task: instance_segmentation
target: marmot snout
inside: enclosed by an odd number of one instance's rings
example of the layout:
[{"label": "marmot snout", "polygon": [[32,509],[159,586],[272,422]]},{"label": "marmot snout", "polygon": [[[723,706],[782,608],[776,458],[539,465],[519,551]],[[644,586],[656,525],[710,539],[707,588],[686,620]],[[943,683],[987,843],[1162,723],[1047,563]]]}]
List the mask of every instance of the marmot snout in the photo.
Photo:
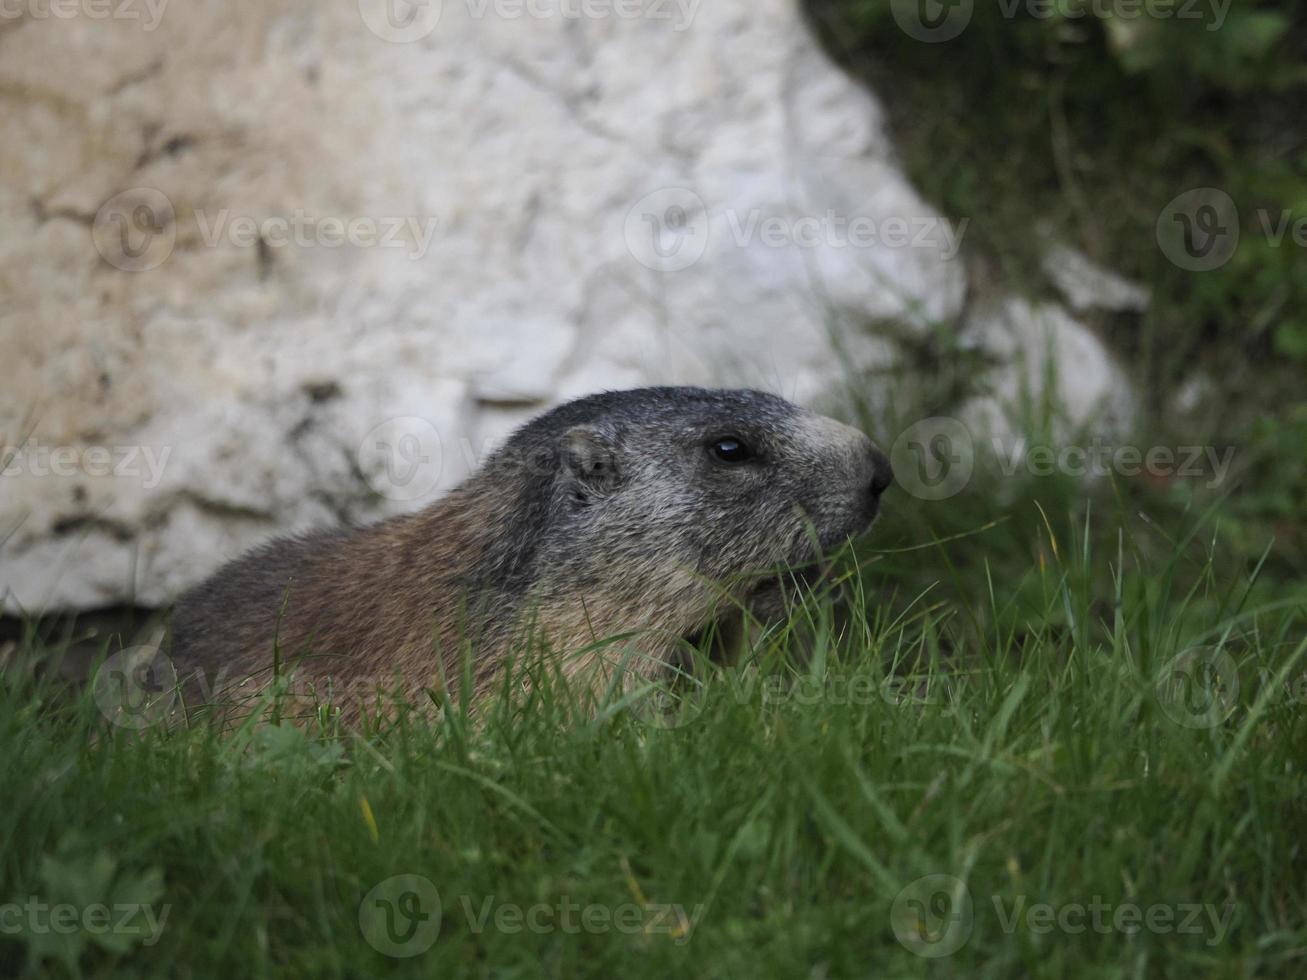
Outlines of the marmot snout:
[{"label": "marmot snout", "polygon": [[649,675],[673,659],[682,639],[704,629],[735,587],[785,566],[806,563],[868,528],[891,477],[888,459],[862,432],[755,391],[652,388],[590,396],[558,407],[525,425],[469,480],[427,509],[369,527],[276,540],[231,563],[182,598],[172,619],[173,655],[179,673],[208,696],[237,684],[253,689],[270,679],[274,648],[318,687],[362,693],[400,681],[412,691],[437,686],[443,668],[455,678],[470,642],[477,683],[488,686],[528,626],[574,676],[592,667],[599,654],[575,655],[605,636],[631,635]]}]

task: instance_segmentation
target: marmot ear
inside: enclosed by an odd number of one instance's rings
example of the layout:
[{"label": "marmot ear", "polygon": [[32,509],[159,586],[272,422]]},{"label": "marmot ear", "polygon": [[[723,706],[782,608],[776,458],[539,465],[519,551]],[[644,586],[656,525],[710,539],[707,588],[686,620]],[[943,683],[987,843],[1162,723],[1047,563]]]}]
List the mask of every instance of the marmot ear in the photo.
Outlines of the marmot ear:
[{"label": "marmot ear", "polygon": [[599,492],[606,492],[616,489],[620,484],[622,477],[618,464],[617,446],[615,438],[591,425],[574,426],[562,438],[562,459],[567,472],[579,483],[588,489]]}]

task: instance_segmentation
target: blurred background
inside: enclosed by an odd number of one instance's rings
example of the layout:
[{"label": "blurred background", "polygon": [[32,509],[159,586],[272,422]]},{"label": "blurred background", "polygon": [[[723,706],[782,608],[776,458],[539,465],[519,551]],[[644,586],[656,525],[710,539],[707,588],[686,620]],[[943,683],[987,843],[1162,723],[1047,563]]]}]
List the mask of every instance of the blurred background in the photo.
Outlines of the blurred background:
[{"label": "blurred background", "polygon": [[[1263,567],[1257,589],[1295,595],[1307,569],[1307,122],[1307,29],[1301,3],[1246,0],[558,0],[7,0],[0,9],[0,588],[6,615],[161,607],[228,558],[279,531],[375,518],[421,506],[464,478],[512,427],[555,402],[601,389],[660,383],[756,386],[859,422],[891,451],[899,477],[873,541],[896,588],[939,579],[983,603],[984,567],[1013,577],[1044,560],[1047,541],[1131,530],[1133,549],[1220,551],[1223,562]],[[929,561],[897,550],[953,540]]]}]

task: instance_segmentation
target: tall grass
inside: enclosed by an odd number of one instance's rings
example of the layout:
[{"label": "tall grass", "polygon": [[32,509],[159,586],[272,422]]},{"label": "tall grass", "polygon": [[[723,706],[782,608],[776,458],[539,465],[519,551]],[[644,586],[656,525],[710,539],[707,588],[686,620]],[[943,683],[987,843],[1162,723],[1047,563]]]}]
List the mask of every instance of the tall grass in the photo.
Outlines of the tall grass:
[{"label": "tall grass", "polygon": [[[1307,739],[1303,592],[1292,583],[1264,583],[1265,562],[1222,551],[1217,514],[1167,515],[1161,525],[1109,487],[1093,510],[1081,486],[1039,483],[979,520],[974,496],[929,510],[890,496],[884,525],[837,572],[839,595],[800,595],[789,621],[764,632],[740,664],[702,669],[650,710],[650,693],[617,687],[592,704],[552,671],[533,672],[528,696],[502,697],[474,716],[458,705],[410,713],[356,732],[339,729],[328,714],[301,726],[253,724],[225,733],[201,719],[134,729],[108,723],[95,690],[69,691],[34,669],[60,646],[34,631],[8,651],[0,700],[0,903],[0,972],[16,976],[813,976],[1298,976],[1307,965]],[[140,914],[101,933],[85,909],[148,904],[155,928]],[[33,901],[72,908],[66,932],[42,923]]]}]

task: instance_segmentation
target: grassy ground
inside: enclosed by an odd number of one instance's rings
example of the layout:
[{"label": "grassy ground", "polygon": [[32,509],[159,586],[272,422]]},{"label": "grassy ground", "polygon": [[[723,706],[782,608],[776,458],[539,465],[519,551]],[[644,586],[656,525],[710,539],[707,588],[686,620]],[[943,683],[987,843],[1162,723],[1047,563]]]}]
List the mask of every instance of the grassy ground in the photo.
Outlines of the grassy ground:
[{"label": "grassy ground", "polygon": [[819,598],[800,604],[792,625],[811,653],[796,663],[787,630],[775,632],[753,659],[686,691],[669,717],[619,699],[591,713],[545,677],[527,704],[500,704],[475,726],[457,711],[363,735],[270,726],[222,736],[205,726],[130,728],[107,723],[103,699],[32,681],[25,667],[53,650],[35,631],[7,652],[0,717],[0,960],[3,976],[700,976],[704,977],[1023,976],[1300,976],[1307,965],[1307,659],[1302,586],[1273,578],[1274,554],[1242,549],[1221,513],[1129,485],[1041,479],[977,480],[951,501],[929,505],[892,489],[881,528],[856,549],[863,570],[846,578],[842,614]]}]

